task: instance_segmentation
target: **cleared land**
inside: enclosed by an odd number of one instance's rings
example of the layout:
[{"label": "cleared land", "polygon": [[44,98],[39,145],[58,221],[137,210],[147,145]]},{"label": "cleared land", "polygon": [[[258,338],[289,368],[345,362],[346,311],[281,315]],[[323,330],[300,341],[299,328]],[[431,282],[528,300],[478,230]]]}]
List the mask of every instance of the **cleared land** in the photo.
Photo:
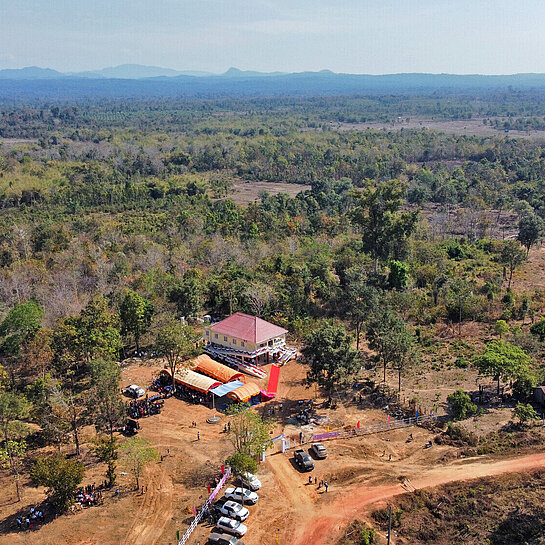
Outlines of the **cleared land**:
[{"label": "cleared land", "polygon": [[[272,448],[258,473],[263,484],[258,505],[250,507],[249,532],[243,541],[248,545],[287,543],[305,544],[333,543],[353,519],[366,515],[373,504],[407,492],[407,486],[422,488],[459,480],[545,466],[545,455],[533,454],[510,460],[494,460],[483,457],[459,459],[459,448],[449,445],[436,445],[430,450],[423,449],[423,444],[437,434],[419,427],[352,439],[327,442],[329,457],[317,462],[311,475],[330,484],[329,493],[308,482],[308,474],[302,474],[293,466],[291,454],[277,453],[277,447]],[[149,467],[143,480],[147,490],[143,495],[133,490],[134,485],[130,475],[119,475],[119,496],[107,493],[103,506],[89,508],[48,522],[36,530],[17,532],[15,522],[17,513],[45,500],[44,490],[25,485],[23,503],[14,503],[15,492],[6,473],[1,473],[2,499],[0,506],[1,531],[0,542],[16,545],[39,541],[44,544],[173,544],[177,529],[183,532],[192,519],[192,507],[201,505],[207,496],[206,486],[232,448],[228,436],[223,433],[223,423],[212,425],[205,423],[212,409],[171,398],[166,401],[162,414],[141,420],[140,436],[150,439],[164,457],[163,461]],[[291,362],[281,370],[279,397],[257,409],[267,414],[269,410],[277,422],[275,433],[282,431],[295,439],[302,430],[306,438],[312,433],[342,426],[354,426],[386,421],[386,413],[379,409],[363,409],[356,403],[340,400],[335,410],[323,406],[325,400],[304,385],[305,368],[297,362]],[[132,365],[124,370],[123,384],[134,383],[148,385],[160,366]],[[320,423],[300,427],[292,417],[298,412],[299,400],[314,398]],[[83,457],[89,466],[84,483],[102,482],[105,468],[95,461],[85,448]],[[211,525],[201,524],[190,542],[203,544],[212,529]],[[415,435],[412,443],[405,443],[409,430]],[[197,430],[202,436],[197,441]]]},{"label": "cleared land", "polygon": [[476,118],[465,120],[452,120],[421,118],[410,118],[409,121],[405,120],[401,120],[394,122],[344,123],[332,123],[331,128],[339,131],[362,130],[372,129],[392,131],[422,129],[427,129],[457,135],[464,135],[481,137],[496,136],[505,136],[509,138],[516,138],[545,139],[545,131],[533,130],[524,131],[516,130],[510,130],[507,132],[489,125],[485,125],[482,118]]}]

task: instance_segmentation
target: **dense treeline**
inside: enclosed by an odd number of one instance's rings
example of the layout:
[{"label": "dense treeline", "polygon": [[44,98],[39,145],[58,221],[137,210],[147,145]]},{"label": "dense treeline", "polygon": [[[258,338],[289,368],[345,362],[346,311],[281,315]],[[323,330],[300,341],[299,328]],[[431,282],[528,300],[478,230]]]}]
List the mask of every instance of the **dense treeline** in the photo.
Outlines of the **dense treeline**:
[{"label": "dense treeline", "polygon": [[[125,416],[119,397],[119,368],[115,362],[137,351],[164,355],[173,369],[193,353],[198,331],[180,326],[179,318],[221,317],[242,310],[286,326],[295,337],[305,340],[304,356],[309,365],[309,380],[329,390],[361,368],[361,337],[373,352],[365,362],[380,369],[384,379],[394,370],[399,388],[407,368],[418,363],[422,352],[433,350],[434,325],[441,324],[460,336],[467,321],[480,322],[500,337],[478,357],[475,346],[469,352],[482,373],[510,383],[519,399],[527,400],[532,386],[543,378],[542,360],[544,292],[523,285],[516,291],[512,280],[543,237],[545,210],[545,154],[538,141],[446,135],[426,130],[336,132],[328,123],[348,110],[378,118],[396,111],[433,110],[429,98],[384,99],[312,99],[168,102],[48,104],[5,110],[0,121],[1,135],[37,138],[32,142],[8,142],[0,148],[0,368],[0,415],[9,414],[1,447],[16,479],[27,444],[12,422],[33,421],[39,425],[39,441],[59,447],[70,440],[79,453],[79,429],[92,422],[99,433],[97,457],[109,464],[110,481],[115,475],[115,431]],[[245,207],[230,199],[233,184],[242,180],[306,184],[297,195],[263,193]],[[463,96],[452,104],[445,97],[434,100],[439,115],[449,117],[455,105],[465,109]],[[540,107],[531,93],[515,115],[537,115]],[[50,462],[38,462],[33,475],[41,483]],[[496,106],[504,113],[515,103],[498,99]],[[512,237],[506,240],[490,236],[501,228]],[[448,224],[453,222],[462,230],[453,236]],[[66,468],[79,478],[81,467]],[[445,228],[437,230],[437,216]]]}]

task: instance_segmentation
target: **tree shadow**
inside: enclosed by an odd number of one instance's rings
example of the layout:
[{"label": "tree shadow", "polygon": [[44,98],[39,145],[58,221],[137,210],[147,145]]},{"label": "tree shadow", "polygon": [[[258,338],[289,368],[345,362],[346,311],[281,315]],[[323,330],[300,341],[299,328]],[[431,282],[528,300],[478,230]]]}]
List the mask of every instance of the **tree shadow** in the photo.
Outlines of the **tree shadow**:
[{"label": "tree shadow", "polygon": [[[19,510],[1,521],[0,522],[0,534],[6,534],[21,531],[35,531],[40,529],[41,527],[55,519],[56,513],[52,505],[46,499],[40,504],[36,505],[32,505],[36,512],[43,512],[43,518],[39,520],[38,518],[32,519],[30,512],[31,506],[27,505],[23,507]],[[17,519],[22,518],[22,525],[18,526]],[[29,523],[27,527],[26,519],[29,519]]]}]

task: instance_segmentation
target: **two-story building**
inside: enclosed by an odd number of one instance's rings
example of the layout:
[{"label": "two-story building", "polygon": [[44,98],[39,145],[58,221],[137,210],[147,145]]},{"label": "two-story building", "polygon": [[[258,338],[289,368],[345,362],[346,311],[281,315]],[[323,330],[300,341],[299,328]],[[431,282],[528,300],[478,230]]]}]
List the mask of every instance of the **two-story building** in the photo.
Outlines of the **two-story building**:
[{"label": "two-story building", "polygon": [[238,312],[221,321],[206,327],[204,331],[204,338],[207,342],[206,352],[216,358],[238,366],[239,368],[257,376],[261,376],[263,372],[253,372],[248,369],[271,362],[277,362],[284,363],[296,355],[296,351],[286,346],[286,338],[287,330],[257,317]]}]

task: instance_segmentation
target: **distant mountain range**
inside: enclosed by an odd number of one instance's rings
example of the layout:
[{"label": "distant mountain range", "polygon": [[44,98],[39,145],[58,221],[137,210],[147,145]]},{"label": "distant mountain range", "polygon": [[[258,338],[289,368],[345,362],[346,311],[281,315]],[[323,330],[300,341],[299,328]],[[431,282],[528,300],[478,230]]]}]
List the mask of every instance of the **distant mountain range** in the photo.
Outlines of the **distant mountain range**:
[{"label": "distant mountain range", "polygon": [[244,71],[233,67],[221,75],[202,71],[181,71],[161,67],[126,64],[99,70],[73,73],[63,73],[47,68],[32,67],[0,70],[0,101],[19,99],[79,99],[96,97],[194,97],[293,95],[333,95],[387,93],[416,93],[442,91],[467,91],[478,92],[541,89],[545,91],[545,74],[481,75],[434,74],[416,73],[376,75],[334,73],[328,70],[295,73]]},{"label": "distant mountain range", "polygon": [[263,77],[285,75],[287,74],[282,72],[274,72],[268,73],[253,71],[245,71],[232,67],[223,74],[216,74],[206,71],[184,70],[176,70],[168,68],[135,64],[124,64],[113,67],[109,67],[92,71],[70,72],[63,73],[49,68],[27,67],[20,69],[6,69],[0,70],[0,79],[28,80],[57,79],[65,77],[95,79],[144,79],[148,78],[190,76],[195,77],[201,77],[220,76],[233,78],[240,77]]}]

